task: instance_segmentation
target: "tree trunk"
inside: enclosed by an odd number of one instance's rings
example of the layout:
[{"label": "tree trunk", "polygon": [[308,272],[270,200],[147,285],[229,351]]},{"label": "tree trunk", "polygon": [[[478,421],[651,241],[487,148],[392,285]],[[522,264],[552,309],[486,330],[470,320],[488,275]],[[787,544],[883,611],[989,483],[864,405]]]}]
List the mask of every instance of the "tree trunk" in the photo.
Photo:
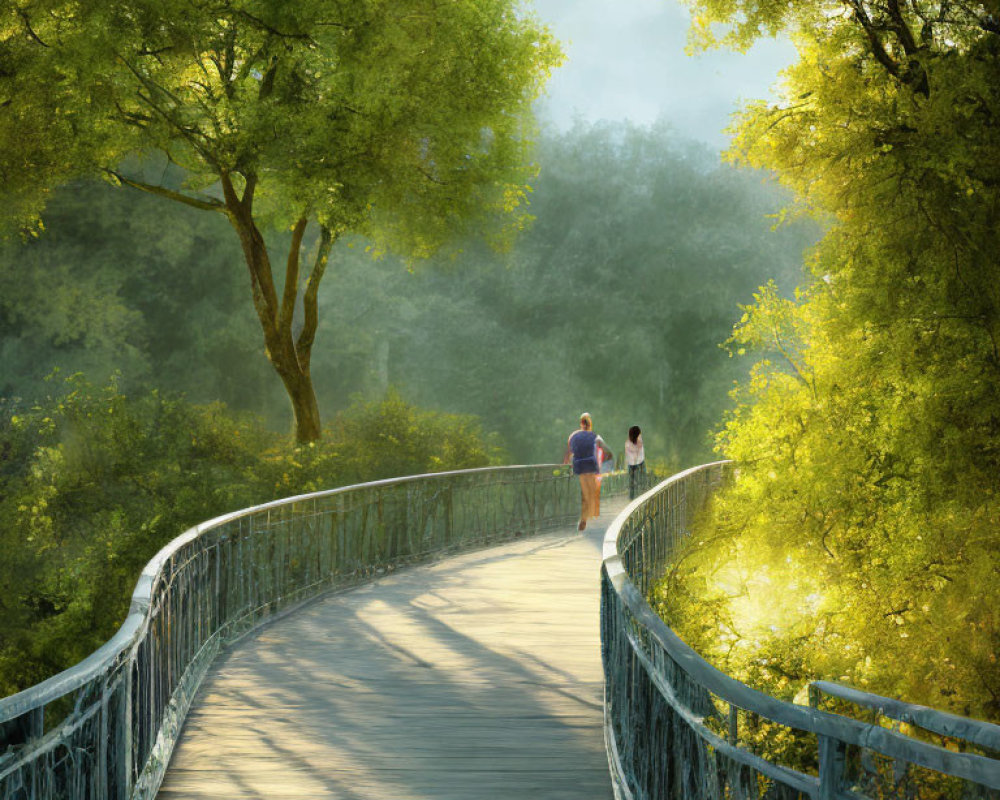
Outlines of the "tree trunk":
[{"label": "tree trunk", "polygon": [[322,430],[320,412],[310,374],[300,375],[296,380],[287,380],[281,376],[291,403],[294,417],[294,431],[296,441],[301,444],[312,442],[321,438]]},{"label": "tree trunk", "polygon": [[324,273],[333,237],[325,228],[322,233],[318,255],[309,278],[303,302],[306,322],[297,340],[292,336],[292,323],[299,292],[299,263],[301,246],[307,222],[304,218],[299,220],[294,228],[286,269],[284,287],[280,299],[274,283],[271,262],[264,240],[252,217],[252,187],[245,190],[243,198],[238,198],[230,181],[224,178],[223,183],[229,218],[240,239],[251,280],[252,298],[262,329],[267,357],[281,379],[289,398],[294,418],[294,436],[299,444],[318,440],[323,433],[318,403],[310,373],[311,352],[317,324],[317,299],[318,285]]},{"label": "tree trunk", "polygon": [[[242,197],[237,192],[230,174],[223,170],[219,175],[225,202],[210,197],[206,199],[193,198],[172,190],[128,178],[109,168],[107,172],[129,186],[201,209],[224,213],[238,235],[250,275],[253,305],[261,325],[267,357],[281,379],[292,405],[295,438],[298,443],[312,442],[321,438],[322,426],[318,404],[310,373],[311,354],[318,326],[318,287],[324,275],[330,250],[337,237],[327,226],[321,225],[317,253],[302,296],[303,326],[297,337],[292,336],[292,324],[299,295],[299,272],[301,247],[307,223],[304,216],[296,222],[287,261],[282,296],[278,296],[273,277],[272,266],[265,242],[253,216],[253,202],[258,179],[254,174],[245,174]],[[273,67],[265,77],[262,86],[262,97],[269,93],[274,74]]]}]

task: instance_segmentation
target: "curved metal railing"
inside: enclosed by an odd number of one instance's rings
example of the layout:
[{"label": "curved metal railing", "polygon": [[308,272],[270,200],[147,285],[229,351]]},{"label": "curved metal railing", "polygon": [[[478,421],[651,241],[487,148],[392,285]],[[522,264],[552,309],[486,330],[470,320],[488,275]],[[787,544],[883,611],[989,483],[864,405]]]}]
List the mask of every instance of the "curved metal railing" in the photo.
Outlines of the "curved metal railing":
[{"label": "curved metal railing", "polygon": [[[19,694],[0,700],[0,799],[7,800],[148,798],[156,794],[181,724],[196,690],[220,647],[268,620],[328,590],[355,584],[400,566],[461,549],[536,532],[577,518],[580,490],[566,466],[542,465],[479,469],[386,480],[294,497],[224,515],[192,528],[162,549],[145,567],[134,592],[128,617],[114,637],[80,664]],[[620,474],[606,484],[608,493],[620,492],[624,484]]]},{"label": "curved metal railing", "polygon": [[[611,525],[605,538],[602,577],[601,635],[605,677],[605,736],[617,800],[707,800],[763,798],[831,800],[853,798],[943,798],[966,800],[1000,797],[1000,726],[963,718],[818,680],[808,688],[812,707],[831,697],[840,714],[785,702],[756,691],[715,669],[679,639],[646,602],[650,589],[665,573],[694,518],[731,469],[727,461],[690,469],[666,480],[630,504]],[[900,721],[922,736],[917,739],[898,730]],[[848,714],[854,710],[870,714],[868,722]]]}]

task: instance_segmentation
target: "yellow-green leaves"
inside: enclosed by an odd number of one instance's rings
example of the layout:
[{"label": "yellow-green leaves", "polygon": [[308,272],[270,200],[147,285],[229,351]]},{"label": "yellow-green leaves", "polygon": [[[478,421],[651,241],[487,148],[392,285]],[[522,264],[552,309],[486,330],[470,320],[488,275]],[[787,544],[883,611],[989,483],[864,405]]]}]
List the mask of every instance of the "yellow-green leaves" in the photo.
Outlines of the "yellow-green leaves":
[{"label": "yellow-green leaves", "polygon": [[[736,126],[731,160],[770,170],[797,194],[799,204],[827,223],[827,233],[808,260],[814,279],[793,302],[765,285],[745,312],[728,344],[735,352],[757,350],[759,360],[734,394],[735,406],[718,435],[719,450],[742,463],[736,485],[719,500],[712,523],[720,538],[696,557],[672,614],[682,620],[697,607],[697,581],[712,572],[737,568],[751,575],[791,558],[805,575],[820,576],[830,613],[811,627],[768,635],[754,658],[720,650],[709,636],[699,640],[732,670],[774,688],[780,672],[854,682],[882,693],[1000,720],[1000,671],[991,655],[1000,636],[1000,619],[981,610],[1000,604],[998,555],[1000,460],[1000,258],[995,240],[1000,221],[1000,37],[983,4],[969,4],[943,15],[937,3],[886,4],[772,3],[755,0],[695,0],[696,34],[705,42],[712,25],[729,25],[724,41],[742,47],[763,33],[783,28],[798,46],[799,60],[785,72],[778,100],[747,104]],[[705,596],[721,612],[717,592]],[[775,669],[757,669],[766,658]]]}]

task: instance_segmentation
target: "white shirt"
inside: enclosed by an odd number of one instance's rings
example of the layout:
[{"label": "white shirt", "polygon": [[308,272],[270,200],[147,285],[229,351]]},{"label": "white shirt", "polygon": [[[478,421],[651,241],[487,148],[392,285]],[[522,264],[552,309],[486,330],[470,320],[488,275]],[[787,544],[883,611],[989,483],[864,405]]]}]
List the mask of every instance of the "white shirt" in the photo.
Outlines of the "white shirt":
[{"label": "white shirt", "polygon": [[626,442],[625,447],[626,464],[630,466],[634,466],[644,462],[644,448],[641,434],[637,437],[637,441],[634,445],[629,438]]}]

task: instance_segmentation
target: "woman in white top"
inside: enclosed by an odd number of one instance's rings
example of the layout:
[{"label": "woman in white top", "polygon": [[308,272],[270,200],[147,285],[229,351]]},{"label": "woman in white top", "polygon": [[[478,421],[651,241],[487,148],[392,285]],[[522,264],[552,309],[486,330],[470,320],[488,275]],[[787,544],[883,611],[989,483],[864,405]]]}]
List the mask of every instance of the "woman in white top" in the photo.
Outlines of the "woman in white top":
[{"label": "woman in white top", "polygon": [[625,445],[625,452],[626,462],[628,466],[630,499],[635,499],[641,482],[645,475],[644,454],[643,443],[639,426],[633,426],[629,429],[628,438]]}]

